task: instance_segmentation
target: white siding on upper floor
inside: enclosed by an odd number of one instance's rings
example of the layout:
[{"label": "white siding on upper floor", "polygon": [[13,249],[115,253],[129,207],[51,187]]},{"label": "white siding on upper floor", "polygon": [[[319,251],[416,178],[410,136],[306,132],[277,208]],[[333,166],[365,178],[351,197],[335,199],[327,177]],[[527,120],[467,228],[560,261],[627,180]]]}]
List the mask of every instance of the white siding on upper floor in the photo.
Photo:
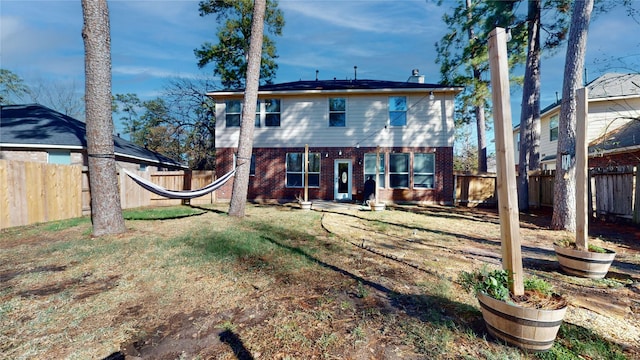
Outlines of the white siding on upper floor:
[{"label": "white siding on upper floor", "polygon": [[[364,147],[382,146],[387,147],[397,146],[418,147],[452,147],[454,139],[454,93],[438,93],[432,101],[427,94],[397,94],[356,95],[333,95],[286,96],[278,97],[281,101],[281,127],[256,127],[254,134],[254,147],[300,147],[306,145],[328,147],[353,147],[357,145]],[[238,146],[239,127],[227,128],[225,122],[225,99],[216,98],[216,146],[220,148]],[[407,96],[407,125],[398,127],[388,126],[389,117],[388,106],[389,96]],[[346,127],[329,127],[329,97],[346,97]]]}]

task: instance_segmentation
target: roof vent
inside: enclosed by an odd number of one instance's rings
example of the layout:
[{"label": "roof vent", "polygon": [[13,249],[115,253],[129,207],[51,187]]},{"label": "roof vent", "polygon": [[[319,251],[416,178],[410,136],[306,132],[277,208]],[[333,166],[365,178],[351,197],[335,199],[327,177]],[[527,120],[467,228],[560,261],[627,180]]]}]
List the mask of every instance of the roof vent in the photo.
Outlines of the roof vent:
[{"label": "roof vent", "polygon": [[424,83],[424,75],[420,75],[419,73],[419,69],[413,69],[411,75],[407,81],[407,82],[412,83]]}]

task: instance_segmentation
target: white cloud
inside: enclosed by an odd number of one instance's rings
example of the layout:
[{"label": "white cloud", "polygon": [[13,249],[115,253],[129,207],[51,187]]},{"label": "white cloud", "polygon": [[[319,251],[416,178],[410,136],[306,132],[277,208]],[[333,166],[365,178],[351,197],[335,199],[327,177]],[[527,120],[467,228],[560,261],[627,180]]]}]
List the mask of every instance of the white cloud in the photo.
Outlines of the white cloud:
[{"label": "white cloud", "polygon": [[[280,6],[285,13],[285,17],[300,15],[325,23],[329,26],[337,26],[348,29],[379,34],[403,34],[420,33],[429,29],[428,24],[423,20],[427,18],[427,3],[422,1],[387,1],[383,2],[374,1],[281,1]],[[415,16],[416,11],[424,13],[424,17]]]}]

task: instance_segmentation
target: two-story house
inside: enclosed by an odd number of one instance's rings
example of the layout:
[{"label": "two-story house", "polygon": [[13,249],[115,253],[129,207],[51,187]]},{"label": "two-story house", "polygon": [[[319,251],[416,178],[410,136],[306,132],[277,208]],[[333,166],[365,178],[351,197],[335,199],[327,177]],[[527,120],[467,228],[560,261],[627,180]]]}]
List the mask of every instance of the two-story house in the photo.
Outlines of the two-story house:
[{"label": "two-story house", "polygon": [[[291,200],[302,195],[305,181],[303,161],[305,145],[309,146],[308,188],[310,200],[362,201],[365,179],[376,174],[376,151],[380,149],[379,175],[379,195],[381,201],[452,204],[453,190],[454,97],[463,88],[424,83],[424,77],[415,70],[406,82],[371,80],[314,80],[265,85],[259,88],[248,199],[261,201],[278,200]],[[235,167],[242,109],[243,90],[230,90],[207,93],[216,103],[216,140],[217,172],[224,173]],[[229,199],[231,195],[231,181],[216,193],[219,199]]]},{"label": "two-story house", "polygon": [[[589,166],[594,167],[626,165],[635,165],[640,163],[640,136],[638,123],[640,118],[640,74],[629,74],[607,73],[587,84],[588,94],[588,120]],[[557,101],[541,111],[540,153],[542,170],[552,170],[556,168],[556,158],[558,134],[558,125],[561,105],[561,101]],[[514,143],[519,145],[519,125],[514,128]],[[515,153],[516,165],[519,158],[519,146],[515,146]]]}]

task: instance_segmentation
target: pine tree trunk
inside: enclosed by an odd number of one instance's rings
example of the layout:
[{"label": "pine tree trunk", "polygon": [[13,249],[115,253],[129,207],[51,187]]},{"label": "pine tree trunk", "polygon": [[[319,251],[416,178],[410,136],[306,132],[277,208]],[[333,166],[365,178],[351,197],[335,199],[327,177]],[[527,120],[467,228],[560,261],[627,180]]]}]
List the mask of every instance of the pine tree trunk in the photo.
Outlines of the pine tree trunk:
[{"label": "pine tree trunk", "polygon": [[[484,109],[485,105],[484,101],[481,100],[479,104],[476,105],[474,109],[476,120],[477,143],[478,149],[477,157],[478,165],[478,172],[487,172],[488,168],[487,161],[486,130],[486,122]],[[474,78],[478,83],[482,82],[482,73],[477,65],[473,65],[473,74]],[[471,5],[471,0],[466,0],[467,17],[470,23],[472,22]],[[469,41],[472,41],[475,37],[474,31],[472,26],[469,26],[468,31],[468,35]]]},{"label": "pine tree trunk", "polygon": [[592,9],[593,11],[594,0],[576,0],[573,4],[571,23],[567,48],[562,97],[558,129],[558,139],[556,165],[556,173],[554,187],[554,205],[552,221],[552,228],[560,230],[576,231],[576,211],[575,207],[576,201],[575,187],[576,153],[576,89],[583,87],[583,72],[587,41],[588,30]]},{"label": "pine tree trunk", "polygon": [[262,45],[263,41],[264,20],[266,4],[266,0],[255,0],[254,5],[252,21],[252,30],[251,34],[246,77],[246,86],[242,110],[242,115],[237,158],[237,163],[239,167],[235,175],[229,211],[229,215],[239,217],[245,216],[245,207],[247,199],[250,168],[250,163],[252,154],[254,125],[259,84]]},{"label": "pine tree trunk", "polygon": [[518,175],[518,202],[520,211],[527,211],[529,207],[529,183],[528,172],[539,168],[540,108],[540,27],[541,5],[540,0],[533,0],[529,2],[528,15],[528,49],[522,100],[522,108],[520,124],[520,141]]},{"label": "pine tree trunk", "polygon": [[86,130],[90,190],[91,196],[91,213],[94,236],[122,233],[126,230],[121,208],[114,152],[113,125],[111,114],[111,66],[109,13],[106,0],[82,0],[84,23],[82,34],[85,48],[85,74]]}]

